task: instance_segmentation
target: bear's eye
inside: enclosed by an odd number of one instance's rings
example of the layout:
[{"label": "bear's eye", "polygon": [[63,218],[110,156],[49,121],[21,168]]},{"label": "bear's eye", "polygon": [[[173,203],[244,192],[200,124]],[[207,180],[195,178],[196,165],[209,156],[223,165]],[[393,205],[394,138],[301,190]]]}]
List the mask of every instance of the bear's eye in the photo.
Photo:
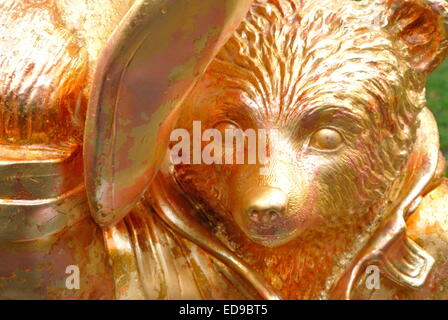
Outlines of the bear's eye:
[{"label": "bear's eye", "polygon": [[329,151],[337,149],[343,144],[344,140],[341,134],[337,131],[333,129],[328,128],[324,128],[314,133],[309,144],[313,147],[320,150],[325,150]]},{"label": "bear's eye", "polygon": [[242,134],[242,132],[238,124],[230,120],[226,120],[218,122],[213,126],[214,129],[219,130],[222,136],[223,146],[223,150],[225,158],[228,154],[232,155],[236,147],[236,139],[231,138],[227,140],[227,135],[234,136],[238,136]]},{"label": "bear's eye", "polygon": [[224,130],[235,130],[239,129],[239,127],[235,122],[228,120],[226,121],[221,121],[215,124],[213,127],[223,133],[226,131]]}]

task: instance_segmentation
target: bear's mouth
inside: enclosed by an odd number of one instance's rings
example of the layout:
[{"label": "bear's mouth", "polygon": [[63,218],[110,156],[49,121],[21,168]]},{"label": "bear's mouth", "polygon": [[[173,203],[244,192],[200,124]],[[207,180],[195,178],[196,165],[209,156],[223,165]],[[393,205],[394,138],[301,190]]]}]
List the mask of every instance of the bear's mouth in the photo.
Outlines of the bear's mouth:
[{"label": "bear's mouth", "polygon": [[278,247],[287,243],[290,241],[290,237],[292,233],[291,231],[286,237],[284,234],[280,235],[272,234],[247,234],[247,235],[249,239],[257,244],[261,245],[268,248],[273,248]]},{"label": "bear's mouth", "polygon": [[266,223],[248,223],[247,226],[242,226],[243,232],[254,242],[267,247],[277,247],[286,243],[290,241],[298,231],[297,222],[292,216],[291,218],[283,220],[283,222],[279,223],[272,224]]},{"label": "bear's mouth", "polygon": [[249,221],[246,223],[239,224],[240,228],[246,236],[252,240],[252,241],[267,247],[277,247],[285,244],[295,239],[308,230],[317,228],[322,225],[323,222],[321,217],[315,217],[315,219],[306,219],[307,215],[303,210],[299,210],[289,217],[282,217],[280,220],[273,223],[264,223]]}]

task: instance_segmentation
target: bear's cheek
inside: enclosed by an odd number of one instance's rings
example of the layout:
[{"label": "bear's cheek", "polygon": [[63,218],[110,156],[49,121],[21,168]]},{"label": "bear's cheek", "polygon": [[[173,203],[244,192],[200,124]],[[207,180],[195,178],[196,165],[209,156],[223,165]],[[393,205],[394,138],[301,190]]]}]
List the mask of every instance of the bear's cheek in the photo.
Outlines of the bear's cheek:
[{"label": "bear's cheek", "polygon": [[[318,167],[314,179],[314,188],[318,190],[316,196],[316,206],[320,215],[329,223],[337,223],[341,218],[345,218],[365,210],[367,205],[376,199],[373,199],[370,191],[375,187],[371,185],[374,170],[370,166],[370,157],[371,153],[363,152],[363,153],[348,147],[343,153],[334,155],[331,160]],[[375,177],[379,173],[375,173]]]}]

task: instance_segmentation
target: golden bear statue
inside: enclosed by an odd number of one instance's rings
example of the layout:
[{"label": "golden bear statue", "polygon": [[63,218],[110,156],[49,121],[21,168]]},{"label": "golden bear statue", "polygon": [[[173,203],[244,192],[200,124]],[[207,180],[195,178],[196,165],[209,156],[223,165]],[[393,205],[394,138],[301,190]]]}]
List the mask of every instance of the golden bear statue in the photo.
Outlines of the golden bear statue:
[{"label": "golden bear statue", "polygon": [[0,0],[0,8],[0,236],[0,298],[21,299],[448,299],[448,218],[445,207],[448,202],[448,187],[435,119],[426,106],[425,88],[427,77],[448,55],[448,3],[443,0],[176,0],[138,1],[116,0],[105,3],[98,0]]}]

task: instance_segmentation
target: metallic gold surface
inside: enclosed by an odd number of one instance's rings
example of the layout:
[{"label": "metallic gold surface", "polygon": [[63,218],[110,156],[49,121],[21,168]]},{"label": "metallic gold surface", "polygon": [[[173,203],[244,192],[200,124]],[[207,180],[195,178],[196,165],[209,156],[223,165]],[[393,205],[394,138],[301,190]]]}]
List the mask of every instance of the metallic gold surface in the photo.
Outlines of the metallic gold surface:
[{"label": "metallic gold surface", "polygon": [[[439,135],[434,117],[426,107],[425,86],[428,75],[444,60],[448,52],[448,2],[441,0],[213,0],[101,1],[97,0],[23,1],[0,0],[0,299],[448,299],[448,181],[444,178],[445,162],[439,150]],[[244,141],[250,142],[250,130],[266,132],[268,162],[250,162],[250,145],[241,150],[249,153],[242,163],[197,161],[197,151],[233,160],[235,141],[204,140],[201,132],[245,132]],[[181,154],[193,156],[193,162],[174,162],[172,154],[178,143],[170,138],[173,132],[182,132],[194,139]],[[80,268],[81,289],[69,290],[66,282],[68,265]],[[380,285],[368,287],[371,266],[379,268]],[[202,126],[199,141],[195,141],[197,122]]]},{"label": "metallic gold surface", "polygon": [[110,225],[122,219],[141,197],[143,192],[151,182],[163,155],[171,128],[168,120],[157,137],[159,126],[172,110],[179,104],[216,53],[244,17],[252,0],[230,0],[212,1],[170,0],[142,1],[135,2],[108,43],[98,64],[98,70],[91,96],[84,144],[86,172],[86,185],[95,220],[102,226]]},{"label": "metallic gold surface", "polygon": [[[0,297],[4,299],[92,299],[113,298],[113,281],[101,230],[92,222],[84,188],[82,156],[82,141],[86,108],[96,57],[95,48],[102,48],[110,33],[126,11],[125,3],[106,4],[102,1],[18,1],[6,0],[0,2],[0,88],[1,132],[0,161],[1,165],[0,214]],[[66,285],[67,267],[75,264],[83,272],[79,290],[69,290]],[[86,16],[76,18],[74,6],[89,5],[89,17],[97,17],[90,21]]]},{"label": "metallic gold surface", "polygon": [[[157,78],[141,78],[137,85],[148,90],[148,99],[162,106],[161,98],[173,103],[182,97],[221,44],[238,25],[249,5],[237,6],[235,1],[186,1],[177,7],[172,1],[88,0],[1,0],[0,6],[0,166],[2,183],[0,189],[0,297],[44,299],[52,298],[91,299],[111,298],[115,296],[113,279],[100,228],[91,219],[92,215],[103,224],[93,201],[93,213],[89,208],[82,174],[87,170],[87,177],[96,178],[96,169],[83,165],[82,148],[89,161],[89,145],[96,136],[96,122],[106,110],[100,109],[95,119],[89,118],[86,138],[87,146],[83,145],[84,125],[88,104],[95,104],[95,96],[104,92],[96,88],[108,88],[108,84],[101,85],[111,76],[101,72],[121,72],[135,70],[133,81],[146,66],[155,66],[147,72]],[[78,266],[82,278],[80,290],[68,290],[66,286],[67,266]],[[128,104],[119,112],[137,112],[136,122],[148,119],[133,105]],[[159,117],[145,126],[151,138],[157,134]],[[127,61],[110,69],[110,57]],[[168,88],[167,83],[176,90],[168,97],[163,96]],[[89,189],[93,200],[99,191]],[[97,113],[91,105],[89,115]],[[141,52],[139,48],[146,43],[145,51]],[[105,144],[110,137],[98,143]],[[159,97],[154,97],[159,89]]]}]

